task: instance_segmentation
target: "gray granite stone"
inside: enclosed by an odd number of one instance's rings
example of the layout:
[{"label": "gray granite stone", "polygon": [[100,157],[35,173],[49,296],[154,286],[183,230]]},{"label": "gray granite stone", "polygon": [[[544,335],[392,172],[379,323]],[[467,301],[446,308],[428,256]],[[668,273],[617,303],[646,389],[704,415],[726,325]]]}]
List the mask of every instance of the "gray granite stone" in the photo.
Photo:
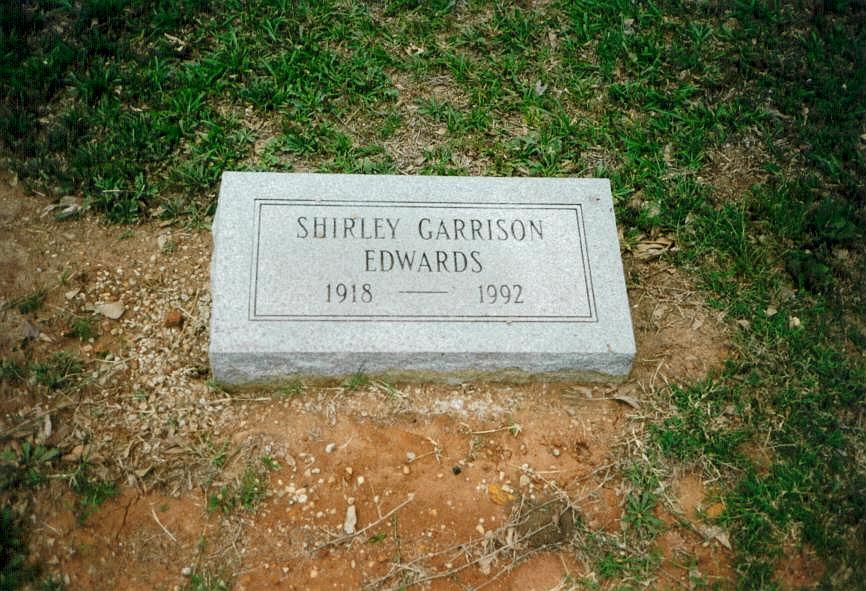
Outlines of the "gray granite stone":
[{"label": "gray granite stone", "polygon": [[511,380],[533,375],[570,379],[622,379],[631,369],[635,348],[609,184],[606,179],[385,176],[224,172],[213,227],[214,249],[211,272],[212,302],[210,357],[214,379],[226,385],[273,382],[292,376],[343,376],[359,371],[402,378],[473,377]]}]

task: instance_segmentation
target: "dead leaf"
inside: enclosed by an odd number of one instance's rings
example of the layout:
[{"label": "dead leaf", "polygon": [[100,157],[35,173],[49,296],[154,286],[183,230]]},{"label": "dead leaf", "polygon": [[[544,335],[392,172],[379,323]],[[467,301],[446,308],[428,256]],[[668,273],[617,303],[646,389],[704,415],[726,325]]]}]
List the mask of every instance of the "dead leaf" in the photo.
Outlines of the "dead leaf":
[{"label": "dead leaf", "polygon": [[731,548],[729,537],[727,533],[721,527],[715,526],[708,526],[698,524],[697,528],[704,537],[708,540],[717,540],[721,545],[730,550]]},{"label": "dead leaf", "polygon": [[785,120],[789,120],[792,118],[782,113],[777,109],[772,107],[766,108],[766,113],[778,118]]},{"label": "dead leaf", "polygon": [[502,489],[500,485],[493,483],[494,484],[489,484],[487,488],[488,496],[493,503],[504,506],[514,501],[516,497]]},{"label": "dead leaf", "polygon": [[45,207],[42,211],[40,217],[45,217],[50,213],[56,211],[54,215],[55,219],[60,221],[74,217],[80,213],[83,209],[80,199],[72,195],[68,195],[61,198],[59,202]]},{"label": "dead leaf", "polygon": [[179,52],[183,52],[186,47],[186,43],[181,39],[175,36],[171,35],[167,33],[163,33],[164,37],[172,44],[175,51]]},{"label": "dead leaf", "polygon": [[64,455],[62,459],[67,462],[73,463],[78,461],[85,453],[85,447],[82,443],[74,447],[68,454]]},{"label": "dead leaf", "polygon": [[41,332],[41,328],[36,324],[24,318],[22,329],[23,338],[28,339],[34,339],[40,336]]},{"label": "dead leaf", "polygon": [[674,249],[674,239],[662,236],[655,239],[643,241],[639,242],[634,249],[635,255],[638,259],[644,260],[648,260],[659,257],[666,252]]},{"label": "dead leaf", "polygon": [[40,432],[37,437],[37,441],[41,442],[45,442],[51,435],[53,431],[52,422],[50,416],[50,414],[46,414],[44,417],[42,429],[41,428]]},{"label": "dead leaf", "polygon": [[109,302],[102,304],[97,304],[94,308],[95,312],[113,320],[119,319],[124,314],[124,307],[122,302]]},{"label": "dead leaf", "polygon": [[635,18],[627,18],[623,20],[623,32],[625,36],[633,35],[635,31],[634,26],[635,22]]},{"label": "dead leaf", "polygon": [[715,519],[719,517],[724,512],[725,506],[722,502],[717,502],[707,508],[705,512],[708,518]]},{"label": "dead leaf", "polygon": [[612,399],[617,401],[622,402],[628,405],[634,409],[639,409],[641,405],[640,401],[633,397],[628,395],[621,394],[617,394],[612,397]]},{"label": "dead leaf", "polygon": [[478,561],[478,565],[481,573],[485,575],[489,575],[491,571],[491,567],[496,555],[494,551],[481,557]]},{"label": "dead leaf", "polygon": [[164,325],[167,327],[179,328],[183,325],[184,319],[183,315],[181,311],[177,309],[173,309],[168,312],[165,317],[164,321]]},{"label": "dead leaf", "polygon": [[664,146],[663,151],[663,158],[666,164],[671,167],[674,165],[673,154],[672,156],[673,150],[673,146],[670,142]]}]

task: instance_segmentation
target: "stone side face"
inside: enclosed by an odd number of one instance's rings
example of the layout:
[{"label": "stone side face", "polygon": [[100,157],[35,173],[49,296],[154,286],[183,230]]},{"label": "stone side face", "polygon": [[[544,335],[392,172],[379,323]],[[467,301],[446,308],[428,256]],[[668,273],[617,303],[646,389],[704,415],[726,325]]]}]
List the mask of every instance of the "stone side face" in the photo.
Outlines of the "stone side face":
[{"label": "stone side face", "polygon": [[476,378],[509,380],[535,376],[578,380],[623,379],[631,370],[635,349],[609,184],[606,179],[556,179],[380,176],[225,172],[213,227],[214,251],[211,267],[212,309],[209,352],[214,379],[226,385],[273,382],[293,376],[339,377],[357,372],[423,379]]}]

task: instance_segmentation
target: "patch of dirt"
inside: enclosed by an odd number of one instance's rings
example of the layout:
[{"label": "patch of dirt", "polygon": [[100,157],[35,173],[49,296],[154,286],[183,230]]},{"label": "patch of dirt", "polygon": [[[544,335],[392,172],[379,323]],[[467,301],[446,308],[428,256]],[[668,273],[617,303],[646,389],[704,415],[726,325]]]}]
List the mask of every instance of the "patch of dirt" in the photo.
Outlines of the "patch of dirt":
[{"label": "patch of dirt", "polygon": [[[396,71],[391,74],[398,96],[394,107],[395,111],[405,122],[400,131],[381,143],[394,160],[396,168],[403,174],[411,174],[435,163],[425,155],[425,151],[434,155],[437,151],[451,153],[450,161],[443,163],[448,167],[462,169],[466,175],[481,175],[486,173],[492,163],[488,157],[469,147],[473,142],[465,141],[458,147],[449,142],[447,124],[423,115],[419,112],[419,101],[432,100],[449,105],[459,111],[468,103],[467,99],[450,77],[445,75],[426,80],[422,83],[410,75]],[[376,130],[369,130],[373,135]]]},{"label": "patch of dirt", "polygon": [[[2,267],[2,301],[24,297],[38,289],[45,290],[46,299],[40,309],[25,315],[7,305],[0,315],[0,333],[5,334],[3,355],[24,361],[44,359],[51,352],[65,350],[84,360],[87,374],[79,376],[88,396],[72,400],[65,392],[40,389],[24,384],[4,388],[11,397],[18,417],[50,412],[52,408],[75,406],[75,412],[55,416],[50,443],[124,476],[127,485],[173,483],[172,493],[190,479],[186,471],[189,450],[197,448],[204,433],[219,435],[219,424],[233,420],[225,395],[207,388],[207,330],[209,314],[208,272],[210,256],[210,238],[208,232],[161,226],[137,227],[105,226],[89,218],[81,221],[58,223],[41,216],[38,202],[4,186],[0,193],[3,227],[0,245],[8,262]],[[96,335],[86,341],[65,335],[74,318],[88,321]],[[123,313],[116,321],[92,311],[104,304],[118,304]],[[0,427],[10,429],[16,418],[7,416]],[[166,318],[180,314],[179,322],[167,327]],[[33,406],[19,404],[29,399]]]},{"label": "patch of dirt", "polygon": [[675,497],[670,505],[659,513],[660,518],[668,525],[668,529],[660,536],[657,547],[664,557],[661,570],[662,579],[687,587],[702,579],[707,585],[719,584],[723,586],[736,578],[728,560],[719,560],[719,553],[731,548],[726,532],[714,524],[725,507],[715,500],[699,474],[688,472],[673,478],[670,484],[670,491]]},{"label": "patch of dirt", "polygon": [[799,548],[792,547],[783,552],[783,558],[780,559],[775,572],[775,578],[781,585],[783,589],[794,589],[799,590],[816,589],[826,570],[825,565],[816,555],[813,549],[806,544]]},{"label": "patch of dirt", "polygon": [[69,492],[54,486],[49,494],[44,494],[34,506],[33,516],[36,524],[31,535],[31,550],[48,569],[69,576],[70,589],[123,589],[147,591],[155,589],[170,589],[185,584],[183,558],[192,559],[201,553],[200,540],[220,539],[215,533],[224,533],[218,518],[207,514],[198,497],[176,498],[157,493],[143,494],[133,489],[126,489],[82,524],[67,509],[74,501]]},{"label": "patch of dirt", "polygon": [[[757,130],[749,130],[744,134],[734,138],[720,147],[709,150],[707,154],[709,165],[698,180],[709,182],[714,188],[714,192],[717,202],[722,203],[740,200],[742,195],[748,192],[752,186],[762,184],[770,176],[762,167],[772,160],[764,148]],[[795,153],[792,149],[789,153]]]},{"label": "patch of dirt", "polygon": [[[37,311],[22,313],[6,306],[0,314],[0,357],[26,363],[44,360],[54,351],[69,350],[85,363],[76,386],[54,389],[30,382],[1,384],[0,445],[12,452],[26,442],[59,448],[61,471],[72,471],[85,458],[97,476],[120,483],[120,495],[106,502],[82,524],[74,516],[75,501],[62,478],[38,489],[23,502],[31,522],[30,553],[51,573],[68,576],[71,588],[173,589],[184,585],[194,573],[232,580],[234,589],[380,589],[424,582],[432,589],[561,589],[567,577],[601,580],[593,557],[582,556],[577,540],[588,535],[621,536],[625,486],[617,469],[634,447],[637,409],[669,384],[699,379],[730,355],[724,319],[706,305],[680,274],[663,263],[626,258],[638,353],[632,376],[622,385],[552,383],[370,384],[354,391],[339,385],[299,386],[297,390],[248,392],[232,396],[208,385],[207,354],[209,232],[175,225],[105,226],[91,217],[62,223],[39,215],[46,202],[23,195],[8,176],[0,180],[0,297],[4,303],[44,288],[46,301]],[[665,558],[661,573],[681,583],[686,563],[719,564],[716,574],[724,582],[730,552],[672,518],[657,541]],[[69,323],[78,317],[92,320],[96,334],[85,341],[68,334]],[[97,306],[120,302],[123,313],[116,321],[92,311]],[[353,535],[344,530],[350,506],[356,517]],[[241,500],[223,510],[219,504],[231,493]]]},{"label": "patch of dirt", "polygon": [[705,487],[700,475],[692,473],[687,473],[675,482],[675,487],[677,495],[677,500],[682,511],[683,516],[690,520],[695,520],[699,518],[699,512],[709,506],[705,501],[706,492]]},{"label": "patch of dirt", "polygon": [[679,271],[657,260],[645,261],[629,256],[623,258],[629,284],[628,288],[638,352],[632,378],[644,392],[651,392],[666,385],[694,381],[720,367],[722,362],[732,354],[723,312],[709,309],[699,294]]},{"label": "patch of dirt", "polygon": [[[560,402],[544,406],[544,400],[557,393],[541,389],[520,393],[509,388],[448,390],[422,386],[403,395],[418,397],[422,405],[444,403],[453,410],[447,414],[408,411],[396,413],[387,396],[353,395],[363,408],[389,409],[392,415],[362,420],[342,418],[346,409],[336,400],[338,410],[329,420],[328,413],[299,413],[302,401],[285,402],[249,419],[242,427],[256,426],[249,438],[265,437],[273,450],[294,449],[291,455],[276,455],[282,469],[271,476],[272,497],[255,514],[244,557],[245,573],[238,580],[239,588],[256,589],[271,583],[292,581],[299,588],[313,588],[318,580],[337,581],[346,588],[358,588],[376,579],[385,587],[407,577],[442,579],[437,588],[452,588],[455,581],[478,585],[481,566],[455,573],[447,586],[443,573],[482,557],[484,551],[500,543],[506,547],[513,503],[521,496],[528,504],[559,488],[585,500],[581,507],[588,519],[615,526],[621,509],[598,502],[595,487],[614,489],[614,483],[594,471],[610,453],[611,436],[623,418],[623,410],[609,403],[573,408]],[[520,526],[512,527],[511,542],[525,550],[547,548],[560,538]],[[376,524],[356,539],[339,542],[348,506],[355,507],[359,528]],[[509,550],[487,567],[488,572],[512,557]],[[474,411],[466,407],[467,397],[481,401]],[[496,408],[509,408],[508,420]],[[389,512],[405,502],[406,506],[389,516]]]}]

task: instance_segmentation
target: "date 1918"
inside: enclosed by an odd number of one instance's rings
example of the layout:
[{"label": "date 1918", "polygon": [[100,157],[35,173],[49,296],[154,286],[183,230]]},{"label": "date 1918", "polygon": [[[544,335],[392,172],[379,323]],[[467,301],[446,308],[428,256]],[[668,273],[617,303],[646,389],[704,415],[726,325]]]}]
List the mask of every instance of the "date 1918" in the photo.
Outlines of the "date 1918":
[{"label": "date 1918", "polygon": [[371,285],[367,283],[361,285],[341,283],[332,284],[330,282],[326,287],[326,303],[371,303],[373,300],[373,295]]}]

